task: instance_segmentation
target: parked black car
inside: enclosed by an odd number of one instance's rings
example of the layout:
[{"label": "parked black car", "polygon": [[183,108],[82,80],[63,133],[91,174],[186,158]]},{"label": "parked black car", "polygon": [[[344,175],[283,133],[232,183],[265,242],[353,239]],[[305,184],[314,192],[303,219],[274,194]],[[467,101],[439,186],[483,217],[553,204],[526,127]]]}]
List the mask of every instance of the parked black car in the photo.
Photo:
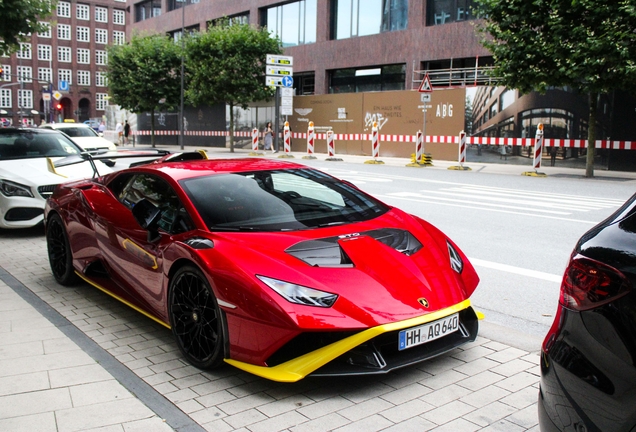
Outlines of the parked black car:
[{"label": "parked black car", "polygon": [[636,194],[615,213],[585,234],[576,245],[564,275],[556,318],[543,344],[541,355],[541,377],[539,397],[539,423],[542,431],[605,432],[636,432],[636,293],[634,289],[636,282]]}]

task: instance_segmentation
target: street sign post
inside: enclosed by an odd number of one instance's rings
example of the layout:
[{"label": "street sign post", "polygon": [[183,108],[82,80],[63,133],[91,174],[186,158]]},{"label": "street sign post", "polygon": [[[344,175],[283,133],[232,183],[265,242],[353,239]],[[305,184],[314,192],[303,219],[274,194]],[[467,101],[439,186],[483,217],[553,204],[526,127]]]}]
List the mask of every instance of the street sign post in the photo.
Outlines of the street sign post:
[{"label": "street sign post", "polygon": [[68,81],[64,80],[59,80],[58,85],[58,91],[69,91],[69,85]]},{"label": "street sign post", "polygon": [[268,66],[270,65],[266,66],[266,75],[271,76],[292,76],[293,74],[293,69],[292,67],[282,66]]},{"label": "street sign post", "polygon": [[291,56],[287,56],[267,54],[266,57],[266,64],[268,65],[291,66],[293,66],[293,57]]},{"label": "street sign post", "polygon": [[[292,100],[293,94],[293,57],[280,55],[266,54],[266,73],[265,82],[266,86],[276,87],[275,102],[274,140],[274,147],[277,152],[279,149],[278,140],[280,119],[279,118],[280,115],[293,115],[293,104]],[[291,95],[284,96],[283,101],[281,101],[281,94],[282,90],[291,90]]]}]

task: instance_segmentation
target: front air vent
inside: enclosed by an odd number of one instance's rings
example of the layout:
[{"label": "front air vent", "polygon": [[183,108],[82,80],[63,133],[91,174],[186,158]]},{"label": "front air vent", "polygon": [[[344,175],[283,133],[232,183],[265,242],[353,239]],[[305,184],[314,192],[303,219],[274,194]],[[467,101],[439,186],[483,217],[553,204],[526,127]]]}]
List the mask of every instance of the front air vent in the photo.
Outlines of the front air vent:
[{"label": "front air vent", "polygon": [[345,238],[349,238],[357,236],[368,236],[394,249],[399,252],[409,256],[420,250],[424,246],[409,232],[404,230],[391,228],[380,229],[357,233],[353,233],[345,235],[301,242],[294,245],[287,249],[286,252],[312,266],[321,267],[352,267],[353,263],[340,246],[338,241]]},{"label": "front air vent", "polygon": [[52,194],[55,189],[58,185],[56,184],[52,184],[54,185],[47,185],[39,186],[38,189],[39,194],[45,199],[49,198]]}]

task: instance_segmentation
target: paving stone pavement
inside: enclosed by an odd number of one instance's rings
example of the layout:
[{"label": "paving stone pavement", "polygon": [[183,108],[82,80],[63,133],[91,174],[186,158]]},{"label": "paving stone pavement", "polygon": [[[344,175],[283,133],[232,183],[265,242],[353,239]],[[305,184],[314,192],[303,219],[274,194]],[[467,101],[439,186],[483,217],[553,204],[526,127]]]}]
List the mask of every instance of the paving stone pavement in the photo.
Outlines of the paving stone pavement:
[{"label": "paving stone pavement", "polygon": [[538,431],[536,406],[539,376],[539,345],[525,350],[498,339],[496,332],[435,359],[382,376],[319,378],[310,377],[293,384],[271,382],[227,366],[211,372],[203,372],[189,365],[181,358],[170,331],[87,284],[69,288],[58,285],[51,275],[42,226],[27,230],[0,230],[0,431],[157,431],[161,430],[235,432],[407,431],[500,431],[505,432]]}]

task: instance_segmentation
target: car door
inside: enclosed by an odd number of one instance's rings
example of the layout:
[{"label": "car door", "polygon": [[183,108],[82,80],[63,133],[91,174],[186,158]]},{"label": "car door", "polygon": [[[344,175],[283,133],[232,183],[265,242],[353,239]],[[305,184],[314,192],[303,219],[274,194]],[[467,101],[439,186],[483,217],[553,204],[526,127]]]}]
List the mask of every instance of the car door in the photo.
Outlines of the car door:
[{"label": "car door", "polygon": [[[100,245],[104,256],[115,277],[120,278],[120,283],[125,284],[130,294],[144,307],[148,307],[162,318],[165,301],[164,284],[164,252],[172,243],[173,235],[191,230],[193,226],[190,218],[172,187],[164,179],[152,174],[140,173],[130,177],[120,191],[113,191],[122,207],[121,216],[108,222],[108,235],[101,237],[106,240]],[[161,219],[159,223],[159,238],[149,239],[148,232],[140,227],[132,215],[132,207],[144,198],[161,210]]]}]

